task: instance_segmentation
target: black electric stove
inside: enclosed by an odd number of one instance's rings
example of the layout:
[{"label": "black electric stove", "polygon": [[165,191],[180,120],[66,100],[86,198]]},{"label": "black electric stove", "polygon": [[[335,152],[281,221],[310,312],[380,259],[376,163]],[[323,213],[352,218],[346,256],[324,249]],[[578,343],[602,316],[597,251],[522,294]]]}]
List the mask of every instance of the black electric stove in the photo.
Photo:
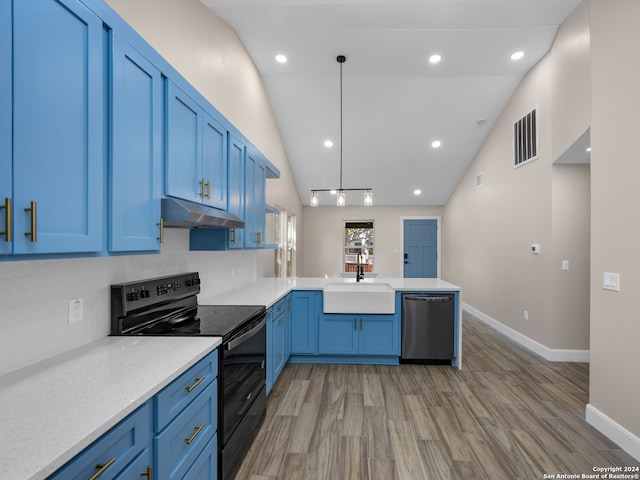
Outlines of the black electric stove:
[{"label": "black electric stove", "polygon": [[217,336],[222,338],[222,344],[219,348],[218,396],[219,400],[218,425],[218,478],[231,479],[235,475],[266,415],[266,309],[264,305],[198,305],[197,297],[201,282],[197,271],[182,274],[111,285],[111,335],[187,336]]}]

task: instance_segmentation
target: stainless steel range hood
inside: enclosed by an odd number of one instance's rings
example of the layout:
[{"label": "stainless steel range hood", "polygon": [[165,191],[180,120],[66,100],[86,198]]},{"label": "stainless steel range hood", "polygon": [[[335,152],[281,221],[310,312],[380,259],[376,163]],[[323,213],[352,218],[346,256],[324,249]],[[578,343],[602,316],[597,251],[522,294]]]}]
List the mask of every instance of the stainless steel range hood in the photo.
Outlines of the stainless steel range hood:
[{"label": "stainless steel range hood", "polygon": [[168,228],[244,228],[244,221],[230,213],[210,207],[172,198],[162,198],[161,207],[164,226]]}]

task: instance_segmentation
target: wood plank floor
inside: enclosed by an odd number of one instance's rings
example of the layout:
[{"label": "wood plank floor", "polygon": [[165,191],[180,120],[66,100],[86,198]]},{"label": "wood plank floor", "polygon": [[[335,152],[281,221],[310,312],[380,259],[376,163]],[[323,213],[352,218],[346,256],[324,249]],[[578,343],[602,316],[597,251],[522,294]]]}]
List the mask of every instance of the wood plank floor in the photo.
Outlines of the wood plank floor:
[{"label": "wood plank floor", "polygon": [[478,320],[465,317],[463,341],[463,371],[440,365],[411,365],[389,366],[361,365],[287,364],[268,398],[267,418],[236,478],[254,480],[283,479],[301,480],[326,479],[417,480],[421,479],[526,480],[544,478],[544,474],[591,474],[593,467],[620,466],[639,466],[636,461],[584,421],[585,406],[588,401],[588,364],[549,362],[519,346]]}]

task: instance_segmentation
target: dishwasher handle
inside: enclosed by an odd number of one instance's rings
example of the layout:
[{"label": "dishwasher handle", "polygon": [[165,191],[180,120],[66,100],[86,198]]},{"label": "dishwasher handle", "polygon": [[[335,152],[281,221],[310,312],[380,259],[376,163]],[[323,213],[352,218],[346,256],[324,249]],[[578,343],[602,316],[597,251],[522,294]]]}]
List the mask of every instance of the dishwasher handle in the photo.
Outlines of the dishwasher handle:
[{"label": "dishwasher handle", "polygon": [[453,295],[403,295],[403,300],[415,301],[432,302],[453,301]]}]

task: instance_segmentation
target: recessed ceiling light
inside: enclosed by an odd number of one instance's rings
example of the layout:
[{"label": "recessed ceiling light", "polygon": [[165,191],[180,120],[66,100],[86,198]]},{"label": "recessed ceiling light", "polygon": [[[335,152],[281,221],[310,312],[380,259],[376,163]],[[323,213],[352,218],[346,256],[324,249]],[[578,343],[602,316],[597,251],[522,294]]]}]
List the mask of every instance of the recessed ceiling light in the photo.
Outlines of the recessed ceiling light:
[{"label": "recessed ceiling light", "polygon": [[419,195],[423,192],[419,189],[417,189],[413,191],[414,195]]},{"label": "recessed ceiling light", "polygon": [[285,63],[287,62],[287,58],[286,56],[282,54],[277,54],[275,58],[277,62],[281,63]]},{"label": "recessed ceiling light", "polygon": [[442,58],[441,55],[437,54],[436,54],[429,56],[429,61],[431,64],[435,64],[440,62]]},{"label": "recessed ceiling light", "polygon": [[331,192],[330,193],[333,195],[337,194],[337,190],[333,189],[329,191]]},{"label": "recessed ceiling light", "polygon": [[324,142],[324,146],[328,148],[329,148],[333,146],[333,142],[330,140],[325,140]]},{"label": "recessed ceiling light", "polygon": [[511,60],[519,60],[523,58],[524,54],[524,52],[522,51],[517,51],[511,55]]},{"label": "recessed ceiling light", "polygon": [[441,145],[441,141],[437,140],[436,140],[434,141],[433,141],[431,145],[432,145],[433,148],[439,148]]}]

